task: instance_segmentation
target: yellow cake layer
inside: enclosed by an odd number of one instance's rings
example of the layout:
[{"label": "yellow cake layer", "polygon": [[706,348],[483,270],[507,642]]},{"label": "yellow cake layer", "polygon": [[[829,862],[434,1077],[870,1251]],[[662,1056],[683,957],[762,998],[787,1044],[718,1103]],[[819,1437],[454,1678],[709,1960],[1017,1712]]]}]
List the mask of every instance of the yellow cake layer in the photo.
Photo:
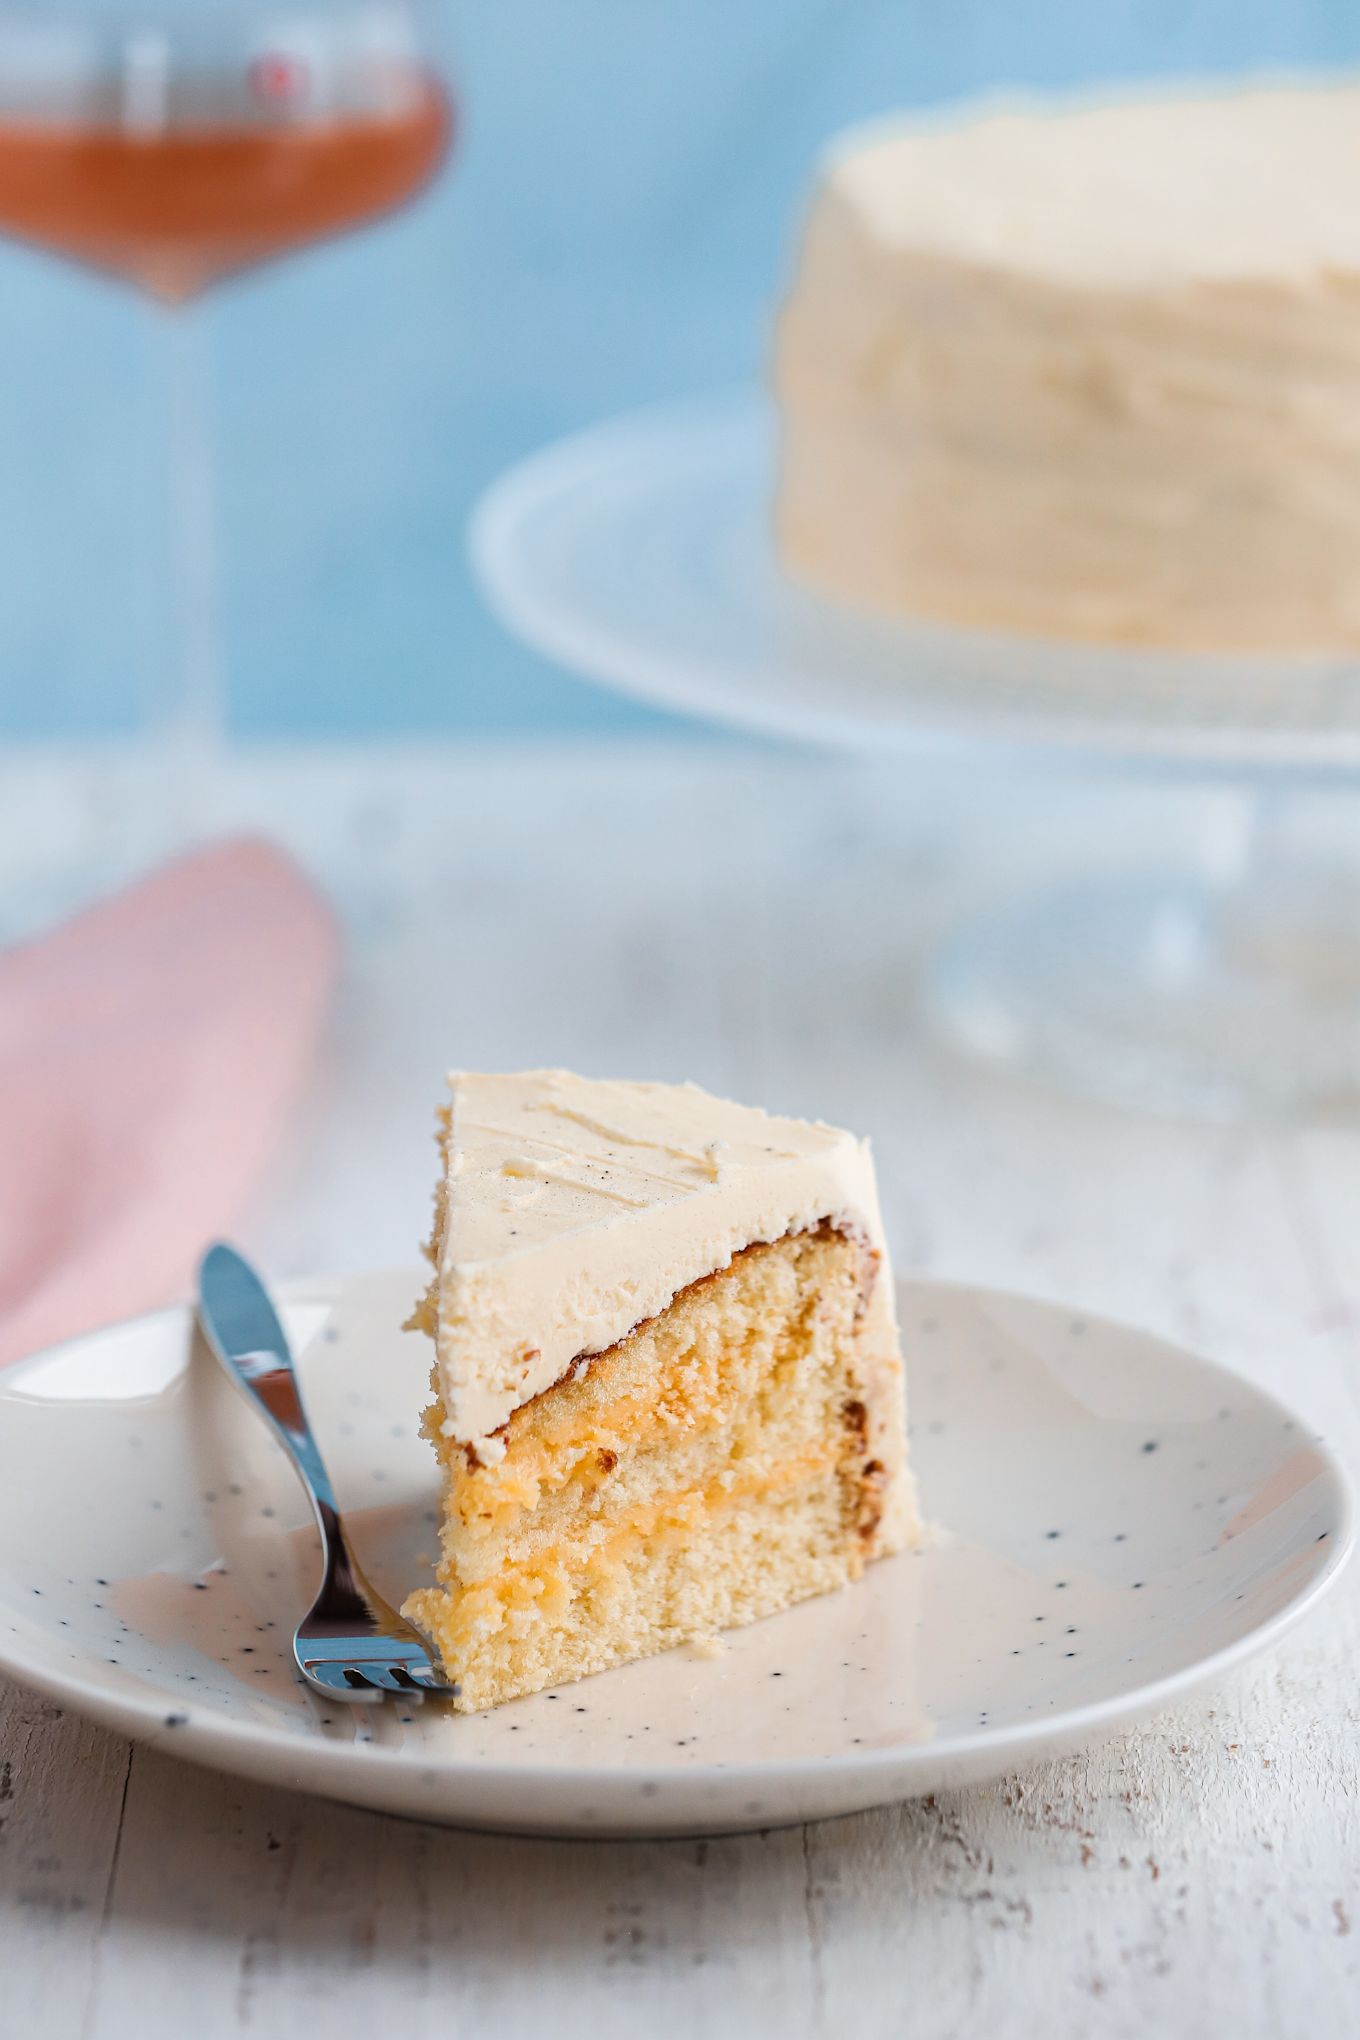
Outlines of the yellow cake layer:
[{"label": "yellow cake layer", "polygon": [[670,1308],[512,1414],[504,1433],[504,1457],[489,1464],[442,1435],[442,1406],[427,1412],[427,1429],[439,1447],[448,1482],[438,1586],[413,1595],[403,1610],[435,1643],[469,1710],[668,1647],[694,1634],[750,1620],[856,1577],[874,1544],[882,1471],[868,1456],[857,1333],[874,1263],[858,1241],[826,1228],[746,1249],[727,1268],[681,1293]]},{"label": "yellow cake layer", "polygon": [[556,1615],[566,1610],[582,1585],[636,1563],[642,1551],[686,1544],[729,1512],[758,1502],[782,1500],[790,1491],[820,1485],[836,1472],[840,1448],[823,1446],[755,1479],[714,1478],[707,1486],[676,1491],[608,1519],[590,1541],[553,1544],[520,1561],[509,1561],[497,1572],[472,1583],[461,1582],[443,1627],[458,1648],[498,1627],[509,1612],[534,1605]]},{"label": "yellow cake layer", "polygon": [[752,1498],[732,1503],[712,1519],[663,1526],[634,1538],[610,1566],[577,1568],[555,1577],[540,1594],[528,1574],[515,1575],[518,1593],[490,1608],[476,1599],[470,1632],[459,1619],[460,1596],[432,1588],[410,1597],[403,1612],[437,1645],[447,1671],[460,1685],[455,1707],[470,1712],[612,1667],[767,1615],[856,1578],[864,1563],[862,1543],[846,1536],[843,1484],[834,1472],[781,1496]]}]

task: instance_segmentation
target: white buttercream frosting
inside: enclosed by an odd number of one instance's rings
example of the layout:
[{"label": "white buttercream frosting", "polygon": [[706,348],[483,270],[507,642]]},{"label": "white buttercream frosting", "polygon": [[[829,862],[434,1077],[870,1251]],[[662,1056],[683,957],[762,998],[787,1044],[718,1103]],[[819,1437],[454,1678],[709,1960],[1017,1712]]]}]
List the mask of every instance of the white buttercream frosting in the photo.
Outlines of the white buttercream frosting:
[{"label": "white buttercream frosting", "polygon": [[[581,1357],[603,1350],[661,1310],[686,1286],[730,1264],[741,1249],[829,1221],[862,1236],[879,1257],[863,1338],[871,1403],[876,1382],[887,1381],[884,1428],[900,1432],[901,1388],[891,1285],[869,1145],[836,1127],[780,1117],[711,1096],[695,1086],[588,1080],[558,1070],[500,1075],[454,1073],[446,1163],[446,1199],[435,1286],[435,1327],[441,1395],[449,1434],[494,1460],[497,1433],[514,1410],[554,1383]],[[901,1442],[889,1435],[884,1448],[892,1471],[901,1461]]]},{"label": "white buttercream frosting", "polygon": [[1360,270],[1360,83],[1254,82],[1228,90],[1069,103],[1019,100],[957,112],[872,123],[847,133],[829,150],[822,177],[885,244],[933,250],[954,259],[1055,279],[1127,287],[1178,280],[1320,278],[1335,269]]},{"label": "white buttercream frosting", "polygon": [[1203,650],[1314,651],[1360,643],[1360,84],[1256,83],[1207,95],[976,108],[856,128],[826,153],[777,337],[775,375],[782,419],[775,527],[785,563],[820,591],[869,610],[1002,632]]}]

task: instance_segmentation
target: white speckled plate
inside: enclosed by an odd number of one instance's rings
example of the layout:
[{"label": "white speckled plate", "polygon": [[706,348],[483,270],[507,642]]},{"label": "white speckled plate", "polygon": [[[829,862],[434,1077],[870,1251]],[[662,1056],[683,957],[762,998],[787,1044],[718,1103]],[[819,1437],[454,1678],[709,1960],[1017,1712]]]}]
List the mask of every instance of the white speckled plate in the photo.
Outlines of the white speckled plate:
[{"label": "white speckled plate", "polygon": [[[1205,1682],[1279,1635],[1335,1579],[1352,1545],[1352,1505],[1340,1466],[1290,1412],[1237,1377],[1148,1337],[1043,1304],[928,1284],[903,1289],[917,1469],[928,1514],[945,1529],[925,1553],[878,1564],[860,1585],[733,1635],[716,1661],[683,1650],[471,1718],[440,1706],[324,1707],[298,1686],[287,1643],[316,1563],[304,1503],[283,1457],[174,1310],[105,1331],[11,1368],[0,1380],[0,1664],[17,1676],[119,1730],[243,1775],[439,1821],[543,1833],[676,1833],[759,1827],[846,1812],[963,1782],[1087,1743]],[[394,1330],[419,1278],[390,1275],[292,1293],[287,1311],[314,1416],[370,1574],[396,1600],[435,1544],[433,1467],[415,1428],[428,1370],[424,1342]]]}]

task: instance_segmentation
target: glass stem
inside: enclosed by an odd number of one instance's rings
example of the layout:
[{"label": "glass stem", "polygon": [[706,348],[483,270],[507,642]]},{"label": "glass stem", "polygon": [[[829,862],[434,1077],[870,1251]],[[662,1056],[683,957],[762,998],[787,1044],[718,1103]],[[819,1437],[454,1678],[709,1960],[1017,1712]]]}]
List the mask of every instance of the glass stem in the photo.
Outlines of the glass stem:
[{"label": "glass stem", "polygon": [[205,809],[211,767],[219,756],[224,726],[224,700],[218,605],[216,523],[210,436],[208,323],[195,307],[174,307],[160,314],[165,330],[166,358],[170,561],[168,642],[160,689],[148,706],[151,739],[162,760],[168,821],[177,837],[201,834],[208,819]]}]

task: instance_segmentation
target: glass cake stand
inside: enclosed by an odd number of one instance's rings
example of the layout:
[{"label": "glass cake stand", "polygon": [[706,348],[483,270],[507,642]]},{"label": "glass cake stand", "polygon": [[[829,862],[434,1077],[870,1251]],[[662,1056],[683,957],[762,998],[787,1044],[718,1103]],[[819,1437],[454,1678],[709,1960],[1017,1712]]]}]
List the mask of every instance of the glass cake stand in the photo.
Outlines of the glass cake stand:
[{"label": "glass cake stand", "polygon": [[872,620],[817,599],[782,575],[768,530],[775,455],[773,412],[756,394],[740,391],[636,413],[553,446],[499,479],[476,509],[471,534],[473,561],[491,605],[516,633],[568,668],[648,702],[752,730],[855,752],[997,754],[1191,771],[1219,782],[1210,852],[1195,868],[1149,869],[1055,886],[962,924],[936,953],[924,987],[927,1010],[952,1041],[997,1064],[1128,1105],[1219,1117],[1360,1099],[1360,840],[1350,828],[1350,802],[1318,799],[1360,769],[1360,658],[1188,655],[1067,644]]}]

